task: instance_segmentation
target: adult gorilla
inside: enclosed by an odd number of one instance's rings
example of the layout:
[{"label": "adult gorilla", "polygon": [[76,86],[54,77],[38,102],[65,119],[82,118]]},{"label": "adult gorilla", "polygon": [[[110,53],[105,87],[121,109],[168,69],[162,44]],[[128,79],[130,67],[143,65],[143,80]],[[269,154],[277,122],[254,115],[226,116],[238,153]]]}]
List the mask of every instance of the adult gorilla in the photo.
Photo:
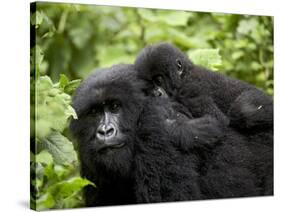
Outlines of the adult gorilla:
[{"label": "adult gorilla", "polygon": [[137,122],[139,114],[142,109],[142,95],[139,83],[131,70],[133,65],[117,65],[107,69],[97,70],[94,74],[84,81],[77,91],[73,101],[73,105],[78,115],[78,119],[73,121],[71,125],[72,132],[79,139],[78,147],[81,163],[81,175],[94,182],[98,188],[88,187],[85,190],[85,198],[87,206],[100,205],[107,205],[135,203],[133,167],[134,151],[133,149],[137,131]]},{"label": "adult gorilla", "polygon": [[[117,65],[107,69],[99,70],[88,78],[77,91],[73,101],[73,105],[78,115],[78,120],[73,120],[71,127],[73,133],[78,139],[78,149],[81,162],[81,175],[94,182],[98,188],[89,187],[85,188],[85,198],[87,206],[128,204],[135,203],[170,201],[227,197],[234,197],[262,195],[272,193],[272,187],[265,185],[272,185],[272,150],[265,154],[265,149],[254,146],[249,147],[244,137],[223,127],[218,120],[207,116],[194,120],[186,108],[171,102],[167,99],[144,97],[142,91],[144,85],[135,76],[134,65]],[[263,158],[259,157],[263,153]]]}]

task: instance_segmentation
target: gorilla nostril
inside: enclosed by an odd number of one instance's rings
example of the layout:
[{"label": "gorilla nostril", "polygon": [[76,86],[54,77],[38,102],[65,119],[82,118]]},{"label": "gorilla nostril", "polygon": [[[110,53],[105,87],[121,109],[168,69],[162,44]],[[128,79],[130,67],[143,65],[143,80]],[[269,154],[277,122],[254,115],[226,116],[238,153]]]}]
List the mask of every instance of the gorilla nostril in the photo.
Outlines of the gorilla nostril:
[{"label": "gorilla nostril", "polygon": [[97,136],[101,138],[105,138],[109,137],[113,135],[115,131],[114,127],[113,127],[110,125],[104,125],[100,127],[97,132]]},{"label": "gorilla nostril", "polygon": [[114,132],[114,128],[111,128],[107,130],[106,133],[107,136],[111,136]]},{"label": "gorilla nostril", "polygon": [[98,134],[104,136],[105,135],[105,131],[101,130],[98,130]]}]

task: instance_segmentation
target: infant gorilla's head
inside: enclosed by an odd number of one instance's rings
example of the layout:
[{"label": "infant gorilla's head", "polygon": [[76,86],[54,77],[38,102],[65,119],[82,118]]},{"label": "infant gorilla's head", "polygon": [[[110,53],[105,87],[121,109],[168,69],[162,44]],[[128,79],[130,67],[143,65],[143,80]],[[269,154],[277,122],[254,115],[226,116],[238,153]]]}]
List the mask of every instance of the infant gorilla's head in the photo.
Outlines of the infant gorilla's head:
[{"label": "infant gorilla's head", "polygon": [[73,105],[78,115],[78,119],[72,121],[71,128],[74,135],[78,140],[78,146],[82,165],[88,169],[93,171],[98,170],[111,171],[115,174],[126,175],[130,173],[133,154],[133,143],[135,139],[137,123],[142,106],[142,101],[141,82],[136,79],[133,65],[116,65],[106,69],[102,69],[97,71],[82,83],[76,93],[73,101]]},{"label": "infant gorilla's head", "polygon": [[183,78],[188,74],[188,70],[192,68],[192,64],[185,54],[181,52],[178,48],[168,43],[159,43],[161,44],[152,45],[144,48],[135,61],[135,65],[139,78],[147,82],[147,89],[146,89],[148,93],[152,91],[153,96],[174,96],[173,92],[177,89],[182,87]]}]

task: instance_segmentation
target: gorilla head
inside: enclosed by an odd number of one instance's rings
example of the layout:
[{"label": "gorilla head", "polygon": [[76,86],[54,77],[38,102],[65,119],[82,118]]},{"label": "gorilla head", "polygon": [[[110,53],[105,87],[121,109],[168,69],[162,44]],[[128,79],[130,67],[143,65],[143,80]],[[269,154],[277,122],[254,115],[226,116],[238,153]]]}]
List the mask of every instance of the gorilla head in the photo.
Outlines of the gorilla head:
[{"label": "gorilla head", "polygon": [[[125,176],[129,175],[131,168],[133,146],[133,142],[135,137],[135,132],[138,115],[141,110],[141,99],[142,95],[138,86],[140,83],[138,82],[130,69],[134,69],[132,65],[116,65],[108,69],[103,69],[99,70],[85,80],[77,91],[73,101],[73,105],[79,118],[71,123],[72,132],[79,140],[78,144],[80,156],[82,163],[82,169],[86,167],[93,172],[96,170],[110,172],[116,175]],[[127,80],[124,80],[125,76]]]},{"label": "gorilla head", "polygon": [[189,69],[192,65],[191,61],[178,49],[172,45],[167,43],[158,44],[146,47],[138,56],[135,63],[137,72],[140,78],[148,82],[147,86],[148,90],[153,90],[153,94],[157,96],[165,96],[167,95],[171,96],[174,89],[181,88],[182,80],[187,74]]}]

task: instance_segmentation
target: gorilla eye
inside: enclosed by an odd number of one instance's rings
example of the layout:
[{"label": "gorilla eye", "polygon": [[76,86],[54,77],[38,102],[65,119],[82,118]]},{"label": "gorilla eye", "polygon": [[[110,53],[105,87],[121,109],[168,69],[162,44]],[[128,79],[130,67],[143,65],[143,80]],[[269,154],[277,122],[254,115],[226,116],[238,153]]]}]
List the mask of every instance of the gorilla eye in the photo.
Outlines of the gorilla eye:
[{"label": "gorilla eye", "polygon": [[182,69],[182,63],[180,59],[177,59],[176,61],[178,70],[181,71]]},{"label": "gorilla eye", "polygon": [[119,102],[113,102],[110,106],[110,111],[114,113],[118,112],[121,106]]},{"label": "gorilla eye", "polygon": [[98,108],[92,108],[90,112],[92,115],[96,115],[98,112]]},{"label": "gorilla eye", "polygon": [[154,82],[156,86],[160,86],[161,87],[163,83],[163,79],[162,76],[158,76],[154,77],[153,83]]}]

